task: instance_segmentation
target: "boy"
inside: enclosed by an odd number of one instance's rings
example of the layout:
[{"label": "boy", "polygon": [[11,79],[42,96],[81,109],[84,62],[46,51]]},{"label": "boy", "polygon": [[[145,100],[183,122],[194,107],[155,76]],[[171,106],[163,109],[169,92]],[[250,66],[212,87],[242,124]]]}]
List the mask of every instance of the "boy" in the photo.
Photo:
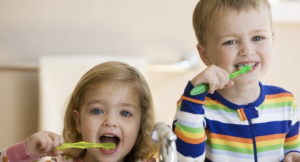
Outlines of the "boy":
[{"label": "boy", "polygon": [[[271,8],[268,0],[200,0],[194,11],[193,20],[194,29],[198,40],[197,49],[202,60],[208,67],[192,79],[186,87],[184,93],[178,103],[178,109],[175,118],[173,129],[178,138],[176,142],[178,153],[178,161],[183,162],[197,161],[230,162],[277,162],[281,161],[288,162],[300,161],[299,119],[298,108],[291,93],[281,88],[263,84],[258,80],[269,70],[273,55],[274,34],[272,28]],[[203,83],[209,84],[208,92],[191,97],[190,92],[193,87]],[[245,74],[240,75],[229,81],[229,74],[237,71],[244,65],[252,65],[252,70]]]}]

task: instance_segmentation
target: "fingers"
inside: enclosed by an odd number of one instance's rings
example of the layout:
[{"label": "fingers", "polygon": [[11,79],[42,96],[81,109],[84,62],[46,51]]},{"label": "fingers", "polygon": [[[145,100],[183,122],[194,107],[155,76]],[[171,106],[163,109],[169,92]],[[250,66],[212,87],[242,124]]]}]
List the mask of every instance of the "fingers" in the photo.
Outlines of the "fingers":
[{"label": "fingers", "polygon": [[147,161],[150,162],[155,162],[157,161],[153,158],[151,158]]},{"label": "fingers", "polygon": [[62,136],[51,132],[47,132],[49,136],[53,142],[53,143],[52,147],[53,149],[61,145],[61,143],[62,145],[64,141]]},{"label": "fingers", "polygon": [[211,83],[209,83],[209,93],[213,93],[215,90],[222,89],[228,84],[229,80],[229,74],[224,70],[218,67],[215,69],[213,70],[215,70],[214,74],[215,76],[211,78]]},{"label": "fingers", "polygon": [[156,162],[155,158],[146,159],[148,158],[144,158],[143,157],[142,162]]},{"label": "fingers", "polygon": [[56,134],[51,132],[43,132],[42,136],[40,138],[40,147],[41,149],[46,151],[50,151],[50,150],[55,148],[62,144],[63,142],[62,136]]},{"label": "fingers", "polygon": [[225,88],[229,88],[233,86],[234,84],[235,83],[231,80],[230,79],[227,85],[225,85]]},{"label": "fingers", "polygon": [[[62,136],[60,135],[58,135],[54,133],[48,132],[48,134],[52,142],[51,146],[50,146],[50,142],[48,148],[47,148],[47,152],[48,154],[46,155],[51,156],[56,156],[60,154],[62,152],[55,150],[53,150],[57,147],[63,144],[64,141]],[[49,150],[48,150],[49,148],[51,149]]]},{"label": "fingers", "polygon": [[[52,150],[62,144],[64,140],[63,140],[62,136],[56,134],[51,132],[37,132],[29,137],[25,142],[26,148],[29,154],[35,156],[39,157],[43,157],[49,154],[53,154]],[[53,152],[56,154],[57,154],[57,152]]]},{"label": "fingers", "polygon": [[212,94],[215,90],[226,88],[233,86],[233,82],[229,80],[229,73],[223,69],[214,65],[211,65],[203,71],[198,75],[191,81],[193,85],[197,85],[200,84],[205,83],[209,84],[209,88],[207,92]]}]

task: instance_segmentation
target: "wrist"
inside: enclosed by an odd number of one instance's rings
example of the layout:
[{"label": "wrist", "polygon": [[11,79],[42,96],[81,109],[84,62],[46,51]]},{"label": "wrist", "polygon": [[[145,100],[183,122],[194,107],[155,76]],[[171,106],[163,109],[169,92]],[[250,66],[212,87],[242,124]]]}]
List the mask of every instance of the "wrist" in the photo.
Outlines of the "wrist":
[{"label": "wrist", "polygon": [[9,161],[20,161],[22,159],[24,160],[25,159],[29,161],[34,160],[32,159],[37,159],[38,157],[33,156],[28,153],[26,149],[25,142],[25,140],[21,142],[8,148],[6,153]]}]

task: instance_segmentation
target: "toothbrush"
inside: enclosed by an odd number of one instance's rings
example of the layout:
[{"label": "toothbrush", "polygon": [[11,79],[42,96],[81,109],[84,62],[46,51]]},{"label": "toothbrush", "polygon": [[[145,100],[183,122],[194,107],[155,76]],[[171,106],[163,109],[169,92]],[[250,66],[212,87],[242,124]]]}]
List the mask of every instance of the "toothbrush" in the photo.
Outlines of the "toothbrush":
[{"label": "toothbrush", "polygon": [[73,143],[64,143],[60,146],[55,148],[54,150],[61,150],[75,148],[86,149],[94,147],[99,147],[107,149],[113,149],[117,146],[116,145],[115,143],[90,143],[82,141],[83,142]]},{"label": "toothbrush", "polygon": [[[201,94],[205,92],[209,89],[209,84],[205,83],[201,83],[203,84],[200,84],[196,86],[191,90],[190,95],[194,96],[195,95]],[[243,66],[239,71],[232,73],[229,75],[230,80],[239,75],[242,74],[246,73],[252,70],[252,66],[250,65],[246,65],[248,66]]]}]

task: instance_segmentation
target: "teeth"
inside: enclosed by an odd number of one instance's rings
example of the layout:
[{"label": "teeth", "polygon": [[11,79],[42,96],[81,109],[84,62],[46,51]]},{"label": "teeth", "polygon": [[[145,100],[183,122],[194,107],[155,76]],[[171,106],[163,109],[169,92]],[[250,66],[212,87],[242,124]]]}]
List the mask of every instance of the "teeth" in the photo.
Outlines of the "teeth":
[{"label": "teeth", "polygon": [[247,63],[243,64],[237,64],[236,67],[238,67],[240,69],[244,66],[252,65],[250,66],[254,67],[252,66],[256,65],[256,63]]},{"label": "teeth", "polygon": [[104,135],[102,136],[109,137],[116,137],[113,135]]}]

